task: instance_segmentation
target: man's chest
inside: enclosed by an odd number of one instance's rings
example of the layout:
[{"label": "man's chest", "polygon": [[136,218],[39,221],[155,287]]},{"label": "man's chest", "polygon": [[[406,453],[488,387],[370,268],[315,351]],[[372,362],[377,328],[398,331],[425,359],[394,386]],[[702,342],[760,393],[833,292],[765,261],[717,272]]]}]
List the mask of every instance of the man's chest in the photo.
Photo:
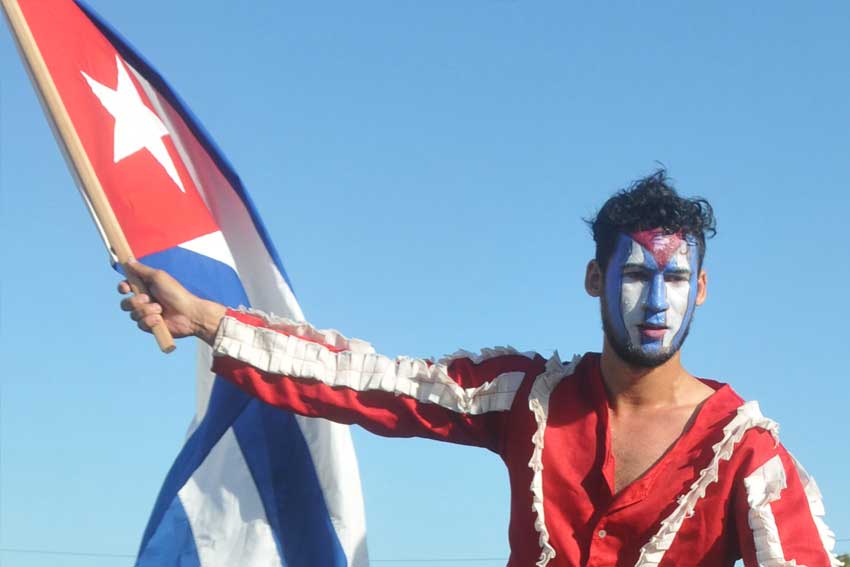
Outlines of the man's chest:
[{"label": "man's chest", "polygon": [[619,493],[627,486],[643,476],[654,466],[658,464],[677,442],[685,431],[693,415],[694,408],[684,408],[675,410],[655,411],[641,414],[617,415],[613,412],[609,413],[608,427],[605,434],[609,436],[614,470],[614,492]]}]

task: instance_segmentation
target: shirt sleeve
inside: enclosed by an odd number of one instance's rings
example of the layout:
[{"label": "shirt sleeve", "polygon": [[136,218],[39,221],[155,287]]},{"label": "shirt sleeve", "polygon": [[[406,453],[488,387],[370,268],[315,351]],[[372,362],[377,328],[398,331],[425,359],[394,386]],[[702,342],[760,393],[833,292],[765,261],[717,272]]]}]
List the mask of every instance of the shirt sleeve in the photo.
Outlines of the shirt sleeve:
[{"label": "shirt sleeve", "polygon": [[734,503],[739,548],[746,567],[804,565],[808,567],[836,567],[842,565],[833,553],[835,537],[823,520],[825,512],[820,493],[814,481],[784,447],[776,442],[766,431],[754,432],[755,441],[735,490]]},{"label": "shirt sleeve", "polygon": [[377,354],[367,342],[347,338],[333,330],[318,330],[307,324],[272,317],[262,313],[229,310],[221,322],[213,348],[213,371],[252,395],[270,404],[310,417],[321,417],[345,424],[357,424],[379,435],[402,437],[418,436],[450,442],[485,447],[500,453],[502,435],[508,412],[525,377],[544,364],[542,357],[522,354],[510,349],[494,349],[475,356],[467,353],[436,363],[427,360],[402,357],[393,359]]}]

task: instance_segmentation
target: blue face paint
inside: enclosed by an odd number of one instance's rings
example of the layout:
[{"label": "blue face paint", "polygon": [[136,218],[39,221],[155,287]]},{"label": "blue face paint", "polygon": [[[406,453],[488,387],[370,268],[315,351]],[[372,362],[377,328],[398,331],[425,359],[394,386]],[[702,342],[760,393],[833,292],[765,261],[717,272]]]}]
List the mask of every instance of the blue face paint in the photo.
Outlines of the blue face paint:
[{"label": "blue face paint", "polygon": [[671,356],[681,347],[692,318],[696,299],[698,274],[696,269],[698,248],[695,239],[663,234],[659,229],[627,235],[620,234],[605,273],[604,306],[605,327],[612,345],[622,357],[646,365],[660,364]]},{"label": "blue face paint", "polygon": [[629,340],[622,312],[621,300],[622,292],[623,272],[622,268],[631,251],[632,240],[624,234],[620,234],[613,253],[610,259],[605,275],[604,307],[606,320],[612,331],[612,339],[622,345],[628,345]]}]

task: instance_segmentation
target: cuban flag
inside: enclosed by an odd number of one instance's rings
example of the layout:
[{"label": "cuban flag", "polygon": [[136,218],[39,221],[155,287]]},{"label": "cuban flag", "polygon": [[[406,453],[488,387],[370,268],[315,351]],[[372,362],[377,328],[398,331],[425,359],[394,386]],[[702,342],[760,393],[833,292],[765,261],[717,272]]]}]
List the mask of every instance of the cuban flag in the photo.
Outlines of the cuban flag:
[{"label": "cuban flag", "polygon": [[[136,258],[149,265],[167,270],[195,294],[232,306],[247,305],[296,319],[304,319],[282,264],[239,177],[189,109],[150,64],[84,3],[72,0],[19,0],[7,2],[7,9],[19,10],[55,85],[81,143]],[[140,544],[137,567],[366,566],[367,562],[364,515],[358,470],[348,428],[325,421],[298,417],[267,406],[210,373],[210,350],[204,344],[199,347],[197,412],[184,445],[166,477]]]}]

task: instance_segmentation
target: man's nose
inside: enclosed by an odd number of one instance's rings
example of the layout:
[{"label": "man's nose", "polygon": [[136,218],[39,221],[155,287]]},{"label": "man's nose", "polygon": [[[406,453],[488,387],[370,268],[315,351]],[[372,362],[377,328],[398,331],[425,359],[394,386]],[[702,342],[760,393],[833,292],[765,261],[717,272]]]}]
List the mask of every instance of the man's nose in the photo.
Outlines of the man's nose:
[{"label": "man's nose", "polygon": [[647,310],[651,313],[657,313],[667,310],[669,307],[666,296],[666,287],[663,274],[655,274],[651,279],[646,305]]}]

